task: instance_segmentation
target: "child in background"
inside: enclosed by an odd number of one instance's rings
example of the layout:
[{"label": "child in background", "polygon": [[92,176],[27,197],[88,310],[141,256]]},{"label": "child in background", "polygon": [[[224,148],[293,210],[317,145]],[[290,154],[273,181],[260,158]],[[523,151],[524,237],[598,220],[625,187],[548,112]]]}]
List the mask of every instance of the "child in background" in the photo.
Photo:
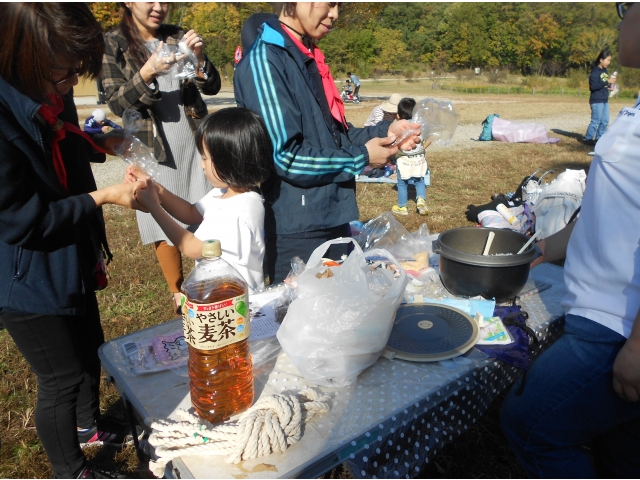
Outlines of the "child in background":
[{"label": "child in background", "polygon": [[101,109],[96,109],[92,112],[92,116],[86,119],[84,125],[84,132],[91,134],[107,133],[111,129],[119,130],[123,128],[111,121],[106,118],[106,113]]},{"label": "child in background", "polygon": [[[195,138],[198,150],[202,157],[201,164],[205,175],[214,189],[193,205],[146,177],[147,188],[137,191],[136,198],[151,214],[171,241],[183,254],[192,259],[201,259],[202,241],[212,239],[221,240],[222,257],[241,273],[248,285],[251,294],[264,288],[263,259],[265,250],[264,237],[264,212],[263,199],[256,187],[268,177],[272,163],[273,146],[262,119],[249,110],[242,108],[226,108],[207,116],[198,127]],[[143,175],[133,167],[127,167],[128,180],[137,179]],[[200,224],[194,234],[178,224],[174,218],[188,225]]]},{"label": "child in background", "polygon": [[[413,150],[407,151],[399,150],[396,156],[396,166],[398,197],[398,204],[392,207],[392,213],[405,216],[408,215],[407,202],[408,204],[408,186],[410,183],[414,185],[416,190],[416,200],[417,210],[420,215],[428,215],[428,210],[426,204],[426,188],[425,179],[428,169],[425,153],[425,149],[431,144],[431,138],[417,145]],[[415,100],[411,98],[403,98],[398,104],[398,109],[397,118],[400,120],[404,119],[409,120],[413,117],[413,110],[416,104]]]}]

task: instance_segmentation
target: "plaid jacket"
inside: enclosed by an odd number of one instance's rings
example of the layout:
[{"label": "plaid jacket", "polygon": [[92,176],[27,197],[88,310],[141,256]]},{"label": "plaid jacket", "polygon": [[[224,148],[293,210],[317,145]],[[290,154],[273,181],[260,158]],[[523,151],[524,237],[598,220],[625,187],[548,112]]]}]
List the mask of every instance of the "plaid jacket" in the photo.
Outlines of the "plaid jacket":
[{"label": "plaid jacket", "polygon": [[[134,109],[139,111],[143,118],[143,126],[135,135],[152,150],[157,161],[161,163],[169,161],[166,153],[168,146],[161,124],[157,119],[154,109],[161,96],[156,79],[153,82],[155,89],[150,88],[143,80],[136,65],[128,51],[128,44],[120,28],[116,27],[105,35],[105,49],[101,77],[110,110],[116,115],[121,117],[125,109]],[[220,72],[207,60],[205,66],[206,80],[197,77],[181,82],[182,103],[191,129],[195,132],[200,122],[208,114],[206,105],[200,94],[214,95],[219,92],[221,85]],[[185,33],[181,28],[173,25],[162,25],[159,32],[162,41],[170,45],[177,45]]]}]

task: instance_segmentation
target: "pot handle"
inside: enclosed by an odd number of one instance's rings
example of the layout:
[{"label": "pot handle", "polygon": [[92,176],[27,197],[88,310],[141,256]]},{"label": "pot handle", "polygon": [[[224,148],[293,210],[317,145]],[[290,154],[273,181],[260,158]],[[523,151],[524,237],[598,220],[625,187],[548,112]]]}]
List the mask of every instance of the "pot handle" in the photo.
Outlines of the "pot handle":
[{"label": "pot handle", "polygon": [[435,254],[440,254],[440,244],[438,240],[438,239],[432,241],[432,252]]}]

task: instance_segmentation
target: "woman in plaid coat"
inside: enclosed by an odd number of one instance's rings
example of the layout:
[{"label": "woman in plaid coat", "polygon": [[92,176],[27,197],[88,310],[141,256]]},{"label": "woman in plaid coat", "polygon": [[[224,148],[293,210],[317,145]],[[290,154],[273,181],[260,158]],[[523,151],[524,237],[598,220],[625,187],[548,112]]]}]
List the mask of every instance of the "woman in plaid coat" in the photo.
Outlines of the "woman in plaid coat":
[{"label": "woman in plaid coat", "polygon": [[[211,187],[202,174],[198,155],[193,136],[200,122],[207,114],[207,108],[201,94],[214,95],[221,89],[220,75],[204,54],[202,39],[192,30],[185,33],[180,27],[162,24],[168,12],[168,3],[123,3],[121,24],[105,35],[105,51],[103,59],[102,82],[106,93],[108,106],[115,115],[122,116],[125,109],[135,109],[143,115],[143,126],[135,135],[153,151],[160,165],[159,183],[185,200],[193,203],[207,194]],[[179,290],[183,280],[181,256],[179,250],[169,242],[164,233],[149,214],[137,212],[138,224],[143,244],[153,244],[170,290],[174,295],[174,306],[177,312],[179,304]],[[172,80],[166,75],[173,65],[165,59],[159,59],[157,54],[163,43],[176,46],[183,38],[200,62],[196,78],[185,80]]]}]

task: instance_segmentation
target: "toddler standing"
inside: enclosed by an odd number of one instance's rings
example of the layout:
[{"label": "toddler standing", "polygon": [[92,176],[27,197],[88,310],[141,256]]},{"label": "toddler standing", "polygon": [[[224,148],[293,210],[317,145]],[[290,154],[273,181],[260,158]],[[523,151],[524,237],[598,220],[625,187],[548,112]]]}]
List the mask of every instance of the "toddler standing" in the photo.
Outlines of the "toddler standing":
[{"label": "toddler standing", "polygon": [[[408,203],[408,184],[414,184],[416,191],[416,200],[417,210],[420,215],[428,215],[428,210],[426,204],[426,189],[425,176],[428,170],[428,165],[426,159],[425,150],[431,143],[431,138],[416,145],[414,149],[407,151],[399,150],[396,156],[396,166],[398,197],[398,204],[392,207],[392,213],[405,216],[408,215],[407,203]],[[410,120],[413,115],[413,110],[416,104],[415,100],[411,98],[403,98],[398,104],[398,110],[397,117],[399,120],[403,119]]]},{"label": "toddler standing", "polygon": [[[264,288],[264,278],[262,264],[265,250],[264,237],[264,212],[263,199],[257,188],[268,176],[272,163],[272,144],[262,119],[249,110],[242,108],[226,108],[207,116],[198,127],[195,138],[198,150],[202,157],[201,165],[208,180],[214,189],[194,204],[189,203],[158,184],[147,178],[147,188],[137,191],[136,199],[151,214],[170,240],[186,257],[200,260],[203,240],[219,239],[222,247],[222,258],[231,264],[241,273],[248,285],[251,294]],[[201,224],[194,233],[180,226],[173,218],[189,225]],[[128,167],[127,172],[131,180],[142,175],[133,167]]]}]

